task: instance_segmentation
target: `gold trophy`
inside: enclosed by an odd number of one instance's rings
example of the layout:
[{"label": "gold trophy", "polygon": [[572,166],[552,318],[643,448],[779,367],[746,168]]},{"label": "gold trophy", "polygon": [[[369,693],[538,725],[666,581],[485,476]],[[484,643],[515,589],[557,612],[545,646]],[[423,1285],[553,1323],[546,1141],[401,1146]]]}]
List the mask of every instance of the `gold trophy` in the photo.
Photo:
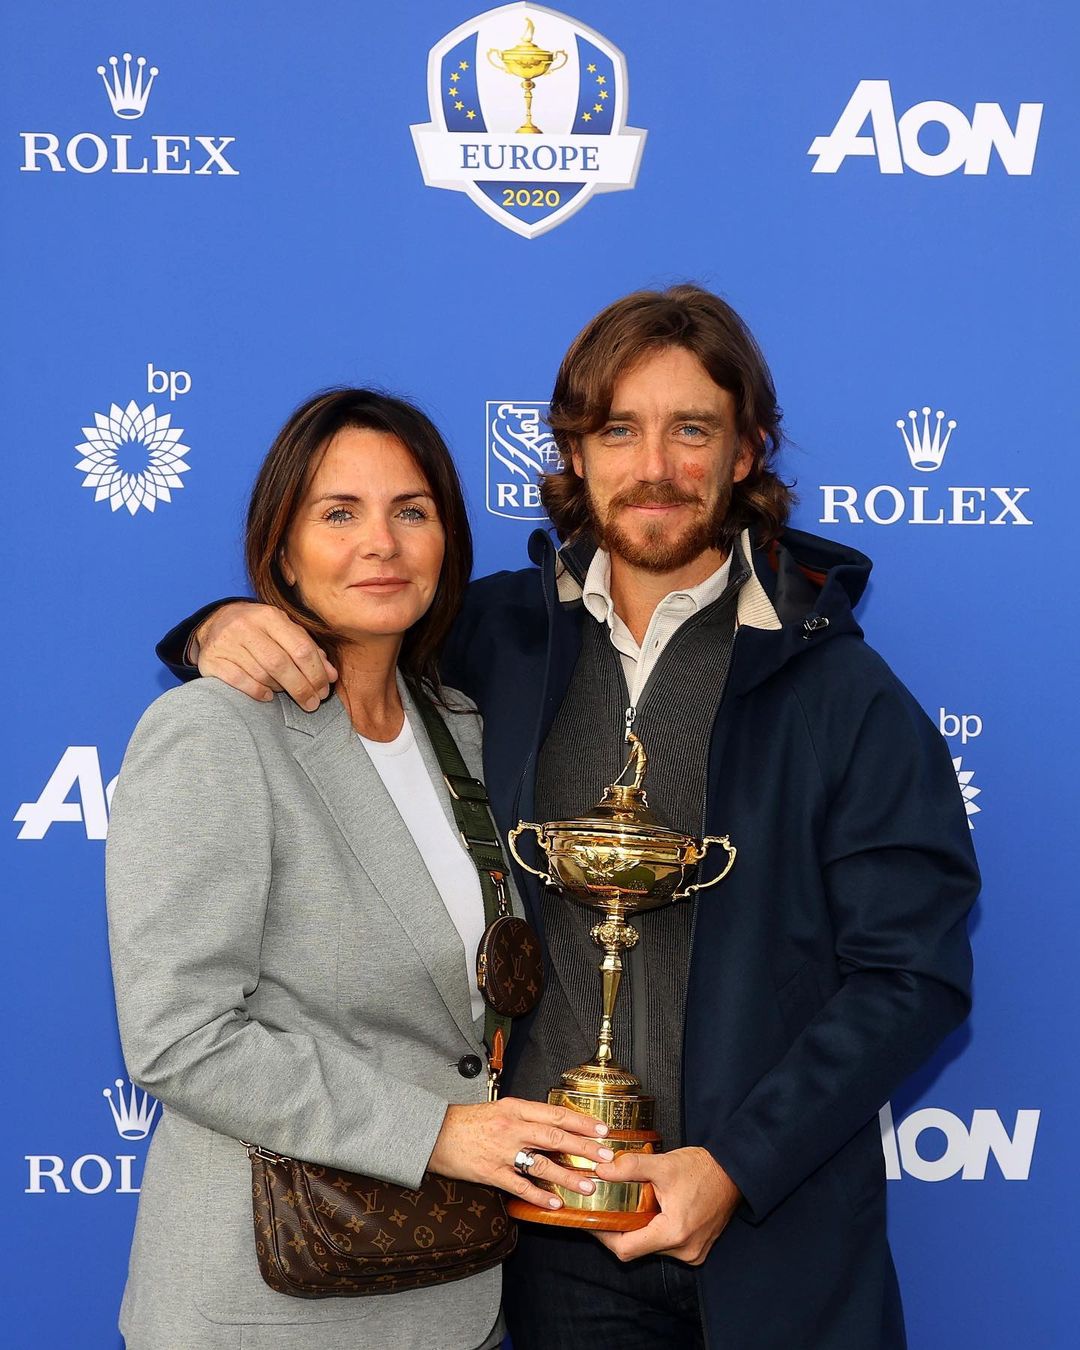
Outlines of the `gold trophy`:
[{"label": "gold trophy", "polygon": [[[532,99],[535,80],[548,73],[562,68],[568,62],[568,54],[563,50],[553,52],[542,49],[532,41],[535,28],[533,22],[527,18],[525,31],[517,47],[501,50],[492,47],[487,53],[488,61],[499,70],[521,79],[523,84],[526,114],[525,122],[517,130],[516,134],[540,134],[541,130],[532,121],[531,115]],[[563,58],[558,64],[554,64],[559,57]]]},{"label": "gold trophy", "polygon": [[[733,866],[737,853],[727,836],[696,839],[671,829],[650,810],[642,784],[648,760],[640,740],[628,728],[626,738],[631,747],[631,759],[597,806],[582,819],[535,824],[521,821],[507,836],[516,862],[548,884],[562,888],[573,900],[602,911],[604,918],[591,929],[592,938],[602,950],[602,1014],[594,1059],[564,1072],[548,1094],[549,1103],[577,1109],[603,1121],[610,1127],[606,1142],[617,1155],[622,1151],[654,1152],[661,1140],[653,1128],[655,1099],[641,1091],[641,1082],[613,1058],[613,1014],[622,974],[622,952],[636,945],[639,933],[626,922],[627,916],[687,897],[721,881]],[[595,1190],[590,1196],[557,1185],[547,1186],[563,1199],[563,1208],[553,1211],[515,1199],[507,1206],[514,1217],[542,1223],[622,1232],[645,1226],[659,1210],[649,1183],[605,1181],[594,1176]],[[679,889],[688,869],[699,863],[713,843],[727,851],[726,865],[716,878]],[[548,861],[547,873],[522,860],[515,843],[519,835],[532,830]],[[557,1153],[555,1161],[574,1171],[593,1174],[596,1165],[584,1157]],[[619,785],[632,769],[632,784]]]}]

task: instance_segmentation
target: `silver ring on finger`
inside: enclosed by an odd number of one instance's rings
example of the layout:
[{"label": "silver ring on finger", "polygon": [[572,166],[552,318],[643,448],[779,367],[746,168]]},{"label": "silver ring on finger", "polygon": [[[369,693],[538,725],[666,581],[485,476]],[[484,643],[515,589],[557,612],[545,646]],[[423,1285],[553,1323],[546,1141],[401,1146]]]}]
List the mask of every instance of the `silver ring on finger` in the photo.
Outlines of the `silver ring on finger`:
[{"label": "silver ring on finger", "polygon": [[528,1179],[530,1175],[530,1171],[535,1165],[538,1160],[536,1155],[527,1149],[521,1149],[516,1154],[513,1161],[513,1165],[515,1169],[519,1174]]}]

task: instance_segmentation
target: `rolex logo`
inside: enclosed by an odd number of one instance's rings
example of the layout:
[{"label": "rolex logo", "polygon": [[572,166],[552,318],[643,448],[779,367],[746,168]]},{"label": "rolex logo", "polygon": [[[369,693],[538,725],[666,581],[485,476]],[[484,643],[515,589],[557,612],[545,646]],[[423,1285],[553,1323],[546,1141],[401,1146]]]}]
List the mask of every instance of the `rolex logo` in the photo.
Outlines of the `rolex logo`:
[{"label": "rolex logo", "polygon": [[922,408],[922,427],[919,427],[916,411],[910,409],[908,416],[910,427],[901,419],[897,420],[896,425],[902,435],[912,467],[923,472],[931,472],[941,467],[953,431],[958,424],[951,418],[946,424],[944,411],[937,411],[934,427],[930,425],[931,410],[928,406]]},{"label": "rolex logo", "polygon": [[[74,1193],[91,1196],[105,1194],[138,1195],[141,1160],[139,1153],[108,1154],[88,1152],[75,1157],[52,1154],[23,1154],[27,1167],[25,1195],[70,1195]],[[108,1102],[115,1127],[121,1138],[127,1141],[143,1140],[148,1136],[154,1123],[159,1103],[148,1093],[141,1090],[119,1078],[114,1080],[115,1098],[113,1088],[103,1089],[103,1095]]]},{"label": "rolex logo", "polygon": [[[940,479],[906,484],[883,482],[821,484],[821,524],[867,524],[890,527],[902,523],[915,526],[1031,526],[1033,522],[1028,501],[1031,488],[1025,485],[943,484]],[[931,406],[923,406],[921,414],[912,408],[905,419],[894,421],[906,448],[911,469],[921,473],[931,473],[941,468],[958,422],[940,410],[933,414]],[[971,464],[971,449],[968,443],[961,458]]]},{"label": "rolex logo", "polygon": [[112,1088],[103,1089],[103,1096],[107,1099],[117,1131],[123,1139],[145,1139],[150,1132],[158,1107],[157,1101],[144,1091],[140,1092],[133,1083],[129,1083],[130,1092],[125,1096],[123,1079],[117,1079],[114,1084],[117,1091],[115,1101]]},{"label": "rolex logo", "polygon": [[109,57],[109,72],[104,65],[97,66],[97,72],[102,78],[112,109],[116,116],[126,119],[135,119],[141,117],[145,111],[150,91],[159,71],[157,67],[151,66],[146,72],[146,58],[141,56],[136,59],[136,77],[132,80],[132,58],[130,53],[123,53],[124,70],[121,78],[118,58],[114,56]]},{"label": "rolex logo", "polygon": [[[240,170],[229,161],[236,137],[155,132],[149,135],[105,130],[99,125],[98,130],[20,131],[23,152],[20,173],[72,173],[81,176],[100,174],[182,176],[192,178],[239,176]],[[119,120],[133,121],[143,118],[159,69],[142,56],[135,58],[127,51],[122,57],[112,56],[96,69],[106,92],[112,112]],[[100,102],[95,101],[99,114],[102,110]]]}]

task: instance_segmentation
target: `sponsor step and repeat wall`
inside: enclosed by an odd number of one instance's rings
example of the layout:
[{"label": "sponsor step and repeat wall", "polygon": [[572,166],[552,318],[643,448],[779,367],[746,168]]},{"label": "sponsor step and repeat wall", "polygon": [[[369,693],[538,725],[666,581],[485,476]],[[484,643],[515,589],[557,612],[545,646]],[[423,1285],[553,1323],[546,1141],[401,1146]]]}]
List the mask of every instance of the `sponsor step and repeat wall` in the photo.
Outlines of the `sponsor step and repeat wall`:
[{"label": "sponsor step and repeat wall", "polygon": [[[628,290],[693,278],[722,293],[749,321],[774,367],[790,440],[783,461],[800,494],[795,524],[870,553],[877,567],[861,616],[869,637],[914,692],[948,744],[986,881],[975,920],[976,1006],[970,1023],[880,1113],[893,1236],[913,1347],[1070,1345],[1077,1236],[1076,1085],[1076,630],[1068,571],[1079,473],[1071,439],[1076,365],[1077,27],[1073,6],[944,0],[822,6],[590,0],[567,12],[518,2],[482,12],[444,0],[389,7],[338,0],[234,6],[55,2],[7,7],[0,176],[4,186],[6,729],[3,759],[4,1009],[0,1178],[9,1346],[118,1347],[115,1323],[146,1150],[161,1107],[126,1078],[112,1003],[102,885],[109,804],[129,734],[145,706],[172,683],[152,654],[157,637],[203,601],[244,590],[239,541],[247,488],[276,428],[299,400],[329,383],[373,383],[417,398],[447,433],[467,487],[481,573],[525,564],[527,535],[543,521],[536,479],[558,463],[544,402],[565,346],[594,311]],[[531,42],[542,53],[529,79],[512,50]]]}]

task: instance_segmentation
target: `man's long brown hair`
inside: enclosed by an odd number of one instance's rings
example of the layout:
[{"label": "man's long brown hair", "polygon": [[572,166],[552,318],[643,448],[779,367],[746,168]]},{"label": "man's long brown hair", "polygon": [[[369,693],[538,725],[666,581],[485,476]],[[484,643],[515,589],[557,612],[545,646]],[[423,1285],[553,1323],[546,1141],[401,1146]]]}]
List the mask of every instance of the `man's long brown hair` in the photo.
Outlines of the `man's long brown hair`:
[{"label": "man's long brown hair", "polygon": [[758,545],[775,539],[784,527],[794,499],[790,488],[773,469],[782,441],[781,414],[769,368],[751,332],[736,312],[720,298],[693,284],[681,284],[662,291],[640,291],[620,299],[598,314],[576,338],[562,362],[553,390],[548,419],[563,460],[563,470],[543,477],[540,496],[561,540],[572,540],[589,527],[590,517],[584,482],[573,469],[572,456],[583,435],[600,430],[609,415],[615,381],[643,357],[666,347],[681,347],[697,356],[715,384],[731,393],[735,401],[738,437],[754,452],[751,469],[743,480],[734,484],[731,505],[715,545],[726,550],[746,527]]},{"label": "man's long brown hair", "polygon": [[288,584],[281,569],[281,556],[290,527],[302,503],[308,483],[330,439],[344,427],[379,430],[395,436],[410,453],[430,487],[445,535],[445,552],[436,592],[429,610],[406,632],[399,661],[403,672],[440,690],[435,661],[459,609],[473,564],[472,538],[457,472],[449,450],[432,422],[416,407],[402,399],[369,389],[337,388],[317,395],[298,407],[279,432],[259,471],[250,499],[245,544],[247,567],[254,594],[262,602],[276,606],[321,644],[334,661],[340,648],[340,636],[316,613],[303,604],[295,588]]}]

